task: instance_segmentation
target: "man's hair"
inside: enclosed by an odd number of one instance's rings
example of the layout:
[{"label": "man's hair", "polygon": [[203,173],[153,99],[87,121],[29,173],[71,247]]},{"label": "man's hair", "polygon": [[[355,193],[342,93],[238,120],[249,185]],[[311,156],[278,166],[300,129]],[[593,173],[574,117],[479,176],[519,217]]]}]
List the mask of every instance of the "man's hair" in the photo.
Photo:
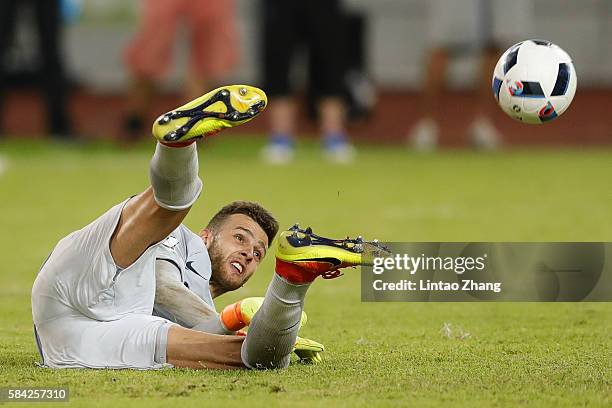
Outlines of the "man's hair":
[{"label": "man's hair", "polygon": [[218,230],[218,229],[228,217],[234,214],[242,214],[247,216],[254,220],[263,230],[267,236],[268,240],[268,247],[271,245],[278,231],[279,225],[278,223],[271,213],[257,203],[245,201],[235,201],[225,206],[218,212],[217,212],[209,222],[207,228],[211,230]]}]

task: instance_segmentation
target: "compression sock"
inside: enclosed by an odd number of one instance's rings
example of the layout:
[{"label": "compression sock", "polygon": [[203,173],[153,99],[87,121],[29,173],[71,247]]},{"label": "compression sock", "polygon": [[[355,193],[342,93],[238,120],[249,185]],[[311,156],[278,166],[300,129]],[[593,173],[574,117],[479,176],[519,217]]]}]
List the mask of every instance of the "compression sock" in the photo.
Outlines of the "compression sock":
[{"label": "compression sock", "polygon": [[295,344],[304,305],[304,299],[310,284],[294,284],[289,282],[275,273],[268,288],[262,305],[251,321],[246,338],[242,346],[241,353],[242,361],[247,367],[261,369],[283,368],[287,367],[290,361],[290,355]]},{"label": "compression sock", "polygon": [[163,208],[174,211],[186,209],[193,205],[200,194],[202,189],[202,182],[198,176],[198,157],[196,144],[195,142],[179,147],[173,147],[158,143],[150,165],[150,179],[156,202]]}]

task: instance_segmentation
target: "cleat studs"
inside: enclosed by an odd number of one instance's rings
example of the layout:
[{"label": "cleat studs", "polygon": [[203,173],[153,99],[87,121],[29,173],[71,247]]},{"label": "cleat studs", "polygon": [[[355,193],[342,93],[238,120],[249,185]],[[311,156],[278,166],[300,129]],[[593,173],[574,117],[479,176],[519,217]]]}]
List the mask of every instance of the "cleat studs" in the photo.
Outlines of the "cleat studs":
[{"label": "cleat studs", "polygon": [[178,139],[176,131],[172,131],[168,133],[164,136],[164,139],[167,141],[174,141],[177,139]]},{"label": "cleat studs", "polygon": [[170,114],[165,114],[163,117],[158,120],[158,124],[163,125],[164,125],[170,122],[171,119]]},{"label": "cleat studs", "polygon": [[242,87],[239,90],[239,94],[242,96],[246,96],[247,92],[248,92],[246,88]]},{"label": "cleat studs", "polygon": [[220,95],[223,97],[227,97],[229,95],[229,91],[228,91],[225,89],[224,89],[220,91]]}]

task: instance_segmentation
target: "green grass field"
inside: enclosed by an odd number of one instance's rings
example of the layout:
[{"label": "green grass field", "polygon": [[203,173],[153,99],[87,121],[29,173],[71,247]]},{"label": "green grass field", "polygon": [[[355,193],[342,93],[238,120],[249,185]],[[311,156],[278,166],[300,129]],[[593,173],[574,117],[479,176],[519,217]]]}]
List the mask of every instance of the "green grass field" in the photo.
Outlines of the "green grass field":
[{"label": "green grass field", "polygon": [[[488,304],[478,303],[361,303],[358,271],[351,271],[338,280],[314,282],[305,304],[310,320],[301,333],[327,345],[323,363],[315,366],[293,365],[285,371],[229,372],[170,370],[155,372],[66,370],[56,371],[35,367],[38,358],[32,330],[29,292],[39,266],[59,238],[94,219],[110,206],[145,188],[153,143],[126,152],[106,145],[73,147],[36,142],[25,143],[0,143],[0,154],[8,166],[0,178],[0,243],[2,262],[0,269],[0,386],[69,386],[71,406],[167,406],[174,402],[186,406],[398,406],[551,406],[612,406],[612,305],[608,303],[545,304],[525,303]],[[295,165],[282,169],[259,164],[257,152],[264,139],[228,137],[209,140],[201,148],[201,173],[206,189],[186,220],[186,225],[198,230],[220,206],[236,198],[258,201],[275,213],[283,227],[299,221],[326,235],[356,235],[392,241],[612,241],[612,150],[519,150],[487,155],[464,151],[449,151],[429,156],[416,155],[395,147],[363,147],[354,166],[339,167],[326,164],[315,144],[305,142]],[[263,294],[272,272],[272,255],[245,288],[217,300],[217,308],[242,297]],[[467,339],[448,338],[440,331],[446,322],[471,334]]]}]

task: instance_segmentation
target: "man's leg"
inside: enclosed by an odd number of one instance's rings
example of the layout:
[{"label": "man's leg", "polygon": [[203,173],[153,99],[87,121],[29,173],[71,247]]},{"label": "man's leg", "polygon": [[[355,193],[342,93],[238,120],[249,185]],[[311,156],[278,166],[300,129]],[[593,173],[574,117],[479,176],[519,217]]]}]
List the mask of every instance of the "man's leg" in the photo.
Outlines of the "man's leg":
[{"label": "man's leg", "polygon": [[135,141],[142,137],[147,127],[145,123],[151,107],[151,102],[156,94],[156,88],[164,74],[168,71],[172,61],[172,52],[177,26],[181,20],[181,2],[171,1],[146,0],[141,3],[141,12],[138,31],[124,52],[124,61],[130,77],[130,84],[126,99],[126,111],[123,120],[123,129],[129,141]]},{"label": "man's leg", "polygon": [[246,368],[241,359],[241,349],[245,336],[218,335],[188,329],[174,324],[168,331],[166,355],[166,361],[176,367],[199,369],[235,369]]},{"label": "man's leg", "polygon": [[[491,86],[489,81],[481,80],[477,86],[478,90],[477,93],[478,97],[477,110],[475,117],[467,131],[468,140],[473,147],[485,151],[493,151],[500,147],[503,141],[503,135],[496,127],[493,121],[495,106],[494,98],[491,97]],[[478,78],[489,78],[493,72],[499,56],[499,49],[492,45],[483,50],[480,60],[481,75]]]},{"label": "man's leg", "polygon": [[216,89],[197,99],[159,117],[154,123],[153,134],[159,141],[150,164],[150,173],[151,187],[128,202],[122,211],[120,220],[111,240],[110,247],[113,258],[119,267],[128,267],[150,246],[162,240],[178,227],[201,192],[202,183],[198,176],[198,158],[194,140],[249,121],[265,108],[267,101],[265,94],[257,88],[233,85]]},{"label": "man's leg", "polygon": [[198,157],[195,143],[184,147],[171,147],[158,143],[156,150],[150,165],[151,187],[130,201],[123,210],[119,224],[111,240],[111,253],[116,263],[121,267],[126,267],[133,263],[148,247],[162,240],[178,227],[201,192],[202,183],[198,176]]},{"label": "man's leg", "polygon": [[[66,308],[67,312],[64,316],[36,324],[34,329],[43,365],[53,368],[69,368],[158,369],[166,366],[166,348],[168,331],[174,324],[162,318],[144,314],[129,314],[112,321],[101,321],[89,318]],[[60,305],[47,303],[51,307],[61,307]]]},{"label": "man's leg", "polygon": [[185,80],[184,93],[190,99],[201,94],[208,84],[216,83],[229,75],[236,66],[238,61],[238,34],[236,26],[235,0],[218,0],[213,2],[190,1],[184,3],[185,17],[184,23],[189,29],[189,64]]},{"label": "man's leg", "polygon": [[[13,0],[9,1],[4,1],[0,10],[0,61],[4,61],[7,53],[13,41],[13,36],[17,21],[17,10],[19,2],[18,0]],[[7,86],[7,74],[5,64],[1,63],[0,66],[0,138],[2,138],[3,128],[4,123],[3,118],[3,103]]]},{"label": "man's leg", "polygon": [[289,364],[290,356],[297,338],[306,293],[312,282],[319,276],[328,279],[340,276],[340,269],[364,264],[363,254],[372,250],[378,251],[382,249],[377,243],[365,242],[360,238],[356,239],[332,240],[315,235],[310,228],[302,231],[297,225],[281,233],[277,239],[276,272],[268,288],[263,304],[251,321],[246,339],[242,347],[242,360],[249,368],[284,368]]},{"label": "man's leg", "polygon": [[312,0],[304,3],[305,17],[310,24],[308,29],[310,33],[306,41],[309,54],[309,92],[317,96],[317,107],[319,118],[320,132],[327,159],[335,163],[344,164],[351,162],[355,155],[355,149],[349,140],[346,127],[346,102],[343,96],[346,70],[345,55],[344,49],[346,41],[344,24],[346,17],[341,7],[341,2],[337,0]]},{"label": "man's leg", "polygon": [[243,362],[250,368],[284,368],[288,366],[290,361],[290,356],[295,344],[304,307],[304,298],[311,283],[299,284],[294,284],[279,275],[277,266],[277,273],[273,276],[262,305],[250,324],[248,333],[241,352]]},{"label": "man's leg", "polygon": [[62,53],[62,28],[59,1],[38,0],[33,3],[41,57],[42,57],[42,69],[39,75],[45,99],[47,114],[48,130],[53,137],[60,138],[69,138],[73,137],[69,109],[69,92],[65,72]]},{"label": "man's leg", "polygon": [[267,369],[284,368],[289,364],[291,353],[295,345],[304,304],[304,299],[311,282],[319,276],[330,278],[339,276],[338,269],[362,264],[363,241],[360,245],[354,245],[357,240],[330,240],[316,236],[309,230],[304,231],[293,229],[282,233],[278,238],[278,248],[276,256],[276,271],[268,288],[263,303],[251,321],[246,338],[237,336],[219,336],[178,327],[171,327],[168,334],[167,361],[175,366],[195,368],[236,368],[245,367],[257,369]]},{"label": "man's leg", "polygon": [[295,20],[298,8],[298,3],[279,0],[263,0],[261,9],[262,25],[260,44],[262,44],[261,57],[261,67],[264,86],[272,99],[269,116],[269,142],[262,152],[263,159],[272,164],[286,164],[293,160],[294,154],[295,119],[296,114],[290,81],[291,64],[294,59],[294,55],[299,42],[299,25]]},{"label": "man's leg", "polygon": [[435,149],[438,143],[439,132],[436,115],[436,112],[444,86],[446,72],[449,62],[449,54],[446,48],[439,47],[430,50],[426,65],[425,82],[423,89],[423,100],[421,117],[415,125],[409,136],[409,141],[415,149],[422,151],[427,151]]},{"label": "man's leg", "polygon": [[310,284],[293,284],[275,273],[269,286],[263,304],[251,322],[246,338],[242,336],[216,335],[184,328],[176,325],[171,327],[168,332],[166,361],[176,367],[183,367],[199,369],[209,368],[222,369],[252,368],[257,369],[288,367],[290,356],[295,344],[304,305],[304,298]]}]

